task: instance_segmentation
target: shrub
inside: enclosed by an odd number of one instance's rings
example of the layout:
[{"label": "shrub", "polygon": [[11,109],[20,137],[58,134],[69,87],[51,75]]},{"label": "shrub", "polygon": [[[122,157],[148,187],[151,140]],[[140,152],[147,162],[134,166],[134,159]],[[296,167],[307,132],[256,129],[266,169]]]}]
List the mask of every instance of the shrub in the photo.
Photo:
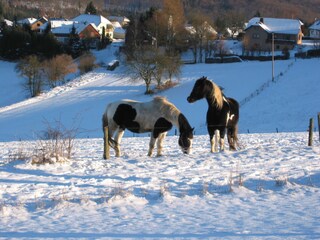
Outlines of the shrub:
[{"label": "shrub", "polygon": [[88,53],[80,57],[79,65],[78,67],[80,71],[81,74],[83,74],[93,70],[95,66],[95,58],[92,54]]},{"label": "shrub", "polygon": [[46,61],[44,71],[49,83],[50,87],[54,87],[57,86],[58,82],[63,81],[66,75],[72,73],[76,72],[76,66],[73,62],[73,60],[71,56],[66,54],[62,54],[55,57],[51,59]]},{"label": "shrub", "polygon": [[43,133],[39,140],[36,148],[33,155],[32,160],[32,164],[44,164],[49,163],[51,164],[57,162],[64,162],[71,158],[74,144],[75,137],[77,133],[77,129],[73,128],[74,129],[67,129],[62,125],[60,121],[56,121],[54,126],[47,122],[47,129]]}]

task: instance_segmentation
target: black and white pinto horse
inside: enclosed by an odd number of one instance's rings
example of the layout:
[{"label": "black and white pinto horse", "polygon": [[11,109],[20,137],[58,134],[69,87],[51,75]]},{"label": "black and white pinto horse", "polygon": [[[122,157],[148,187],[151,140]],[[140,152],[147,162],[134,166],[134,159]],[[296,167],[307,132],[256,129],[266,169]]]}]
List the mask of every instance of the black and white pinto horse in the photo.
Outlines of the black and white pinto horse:
[{"label": "black and white pinto horse", "polygon": [[230,149],[231,150],[236,150],[236,146],[238,143],[237,133],[238,131],[239,109],[239,105],[237,101],[231,98],[225,97],[222,91],[216,84],[209,80],[205,77],[202,77],[195,82],[194,86],[190,95],[187,99],[188,103],[192,103],[203,98],[206,98],[208,104],[207,119],[207,127],[210,138],[211,148],[211,152],[218,152],[218,141],[222,152],[224,149],[224,138],[227,129],[227,137]]},{"label": "black and white pinto horse", "polygon": [[179,130],[180,134],[178,143],[181,148],[183,153],[190,153],[192,145],[193,133],[193,129],[184,115],[171,103],[163,97],[155,97],[151,102],[139,102],[131,100],[124,100],[111,103],[108,105],[102,119],[103,123],[103,131],[107,125],[108,127],[108,144],[115,150],[115,154],[118,158],[121,154],[120,149],[120,143],[125,130],[126,129],[135,133],[140,133],[151,132],[151,137],[149,147],[148,156],[151,156],[156,142],[157,140],[157,156],[161,156],[162,150],[162,143],[167,133],[172,127],[174,124]]}]

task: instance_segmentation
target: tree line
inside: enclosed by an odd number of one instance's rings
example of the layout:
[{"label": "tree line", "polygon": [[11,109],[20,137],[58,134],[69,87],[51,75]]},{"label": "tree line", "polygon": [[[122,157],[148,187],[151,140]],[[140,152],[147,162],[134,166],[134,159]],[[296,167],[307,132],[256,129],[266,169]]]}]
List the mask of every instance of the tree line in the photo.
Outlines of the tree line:
[{"label": "tree line", "polygon": [[53,88],[60,85],[65,83],[66,81],[65,77],[69,74],[74,73],[79,70],[81,74],[91,71],[95,66],[95,57],[89,53],[87,53],[80,57],[78,65],[74,63],[73,58],[69,55],[65,54],[61,54],[49,59],[42,59],[35,55],[30,55],[24,58],[17,63],[16,67],[16,71],[26,80],[24,84],[25,89],[29,92],[30,96],[33,97],[37,96],[42,93],[45,87]]},{"label": "tree line", "polygon": [[[215,54],[225,54],[225,50],[223,45],[223,41],[214,41],[219,37],[213,27],[214,25],[209,16],[202,12],[196,11],[186,16],[182,0],[170,1],[172,0],[163,0],[163,7],[158,9],[152,8],[141,14],[135,14],[130,17],[131,20],[126,32],[124,52],[126,57],[127,63],[130,69],[131,75],[134,79],[143,79],[146,86],[146,93],[152,93],[150,86],[152,82],[156,82],[157,88],[161,89],[164,83],[171,87],[173,77],[179,78],[182,64],[181,58],[181,54],[186,51],[191,49],[193,58],[191,63],[204,62],[205,58]],[[243,27],[243,19],[237,18],[235,13],[233,26],[235,30]],[[185,28],[188,21],[190,27]]]}]

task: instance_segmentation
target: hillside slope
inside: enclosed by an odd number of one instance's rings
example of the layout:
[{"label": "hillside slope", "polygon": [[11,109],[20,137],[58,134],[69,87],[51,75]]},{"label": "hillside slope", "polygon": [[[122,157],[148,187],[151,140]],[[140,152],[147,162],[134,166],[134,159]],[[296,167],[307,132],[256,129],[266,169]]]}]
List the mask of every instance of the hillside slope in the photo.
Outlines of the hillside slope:
[{"label": "hillside slope", "polygon": [[[230,64],[207,64],[185,65],[182,70],[182,75],[178,85],[173,88],[157,94],[165,96],[179,108],[186,116],[191,124],[195,128],[196,134],[206,134],[205,119],[207,106],[205,101],[199,101],[193,104],[189,104],[186,99],[190,92],[196,79],[205,76],[214,81],[225,89],[224,91],[227,96],[231,96],[241,102],[253,93],[254,97],[248,102],[244,103],[240,110],[240,132],[256,132],[295,131],[306,131],[309,117],[316,117],[320,103],[318,91],[320,84],[316,74],[320,60],[316,59],[295,61],[291,59],[286,61],[277,61],[275,65],[275,72],[278,77],[276,83],[270,83],[271,73],[271,62],[246,62]],[[140,82],[132,82],[129,77],[123,65],[113,72],[101,68],[75,79],[64,86],[58,87],[38,97],[17,103],[0,109],[0,141],[23,139],[33,139],[51,123],[60,122],[67,128],[77,128],[79,132],[79,137],[101,137],[101,117],[108,102],[124,98],[128,98],[143,101],[148,101],[153,97],[144,95],[144,85]],[[256,96],[257,90],[268,81],[269,86]],[[106,56],[104,52],[99,52],[101,57]],[[6,94],[4,87],[1,94]],[[133,136],[130,132],[125,136]],[[175,133],[173,128],[170,134]]]}]

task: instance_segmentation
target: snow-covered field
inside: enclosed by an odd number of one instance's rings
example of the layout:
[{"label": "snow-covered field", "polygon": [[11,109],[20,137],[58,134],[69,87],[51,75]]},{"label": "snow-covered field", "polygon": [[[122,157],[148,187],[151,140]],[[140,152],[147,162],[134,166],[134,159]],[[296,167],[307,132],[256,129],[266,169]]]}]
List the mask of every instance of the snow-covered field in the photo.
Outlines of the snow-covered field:
[{"label": "snow-covered field", "polygon": [[[76,151],[72,160],[62,163],[50,165],[33,165],[27,161],[15,161],[4,163],[1,167],[0,232],[2,237],[23,238],[85,238],[96,239],[103,238],[126,239],[181,239],[212,238],[235,239],[320,239],[319,211],[320,207],[320,187],[319,144],[314,148],[306,146],[307,133],[283,133],[279,134],[244,134],[239,137],[244,149],[237,152],[209,153],[209,143],[206,136],[196,136],[194,143],[194,149],[192,155],[183,155],[177,147],[177,137],[169,137],[165,143],[163,157],[155,158],[146,157],[148,142],[148,138],[123,138],[123,157],[109,160],[102,160],[102,139],[79,139],[76,144]],[[0,143],[3,161],[13,152],[28,151],[29,142]]]},{"label": "snow-covered field", "polygon": [[[1,75],[7,77],[0,79],[0,102],[0,159],[0,239],[148,239],[320,239],[320,147],[318,135],[315,131],[313,147],[308,147],[308,121],[320,111],[320,81],[318,77],[319,59],[276,61],[276,83],[271,83],[271,62],[247,62],[218,65],[197,64],[184,66],[179,84],[174,88],[157,94],[165,96],[183,112],[196,131],[192,155],[182,154],[178,146],[178,139],[173,129],[165,140],[162,157],[147,157],[149,137],[133,137],[133,133],[126,133],[122,143],[122,156],[116,159],[112,150],[110,160],[102,160],[103,151],[101,125],[101,116],[108,102],[123,98],[146,101],[152,98],[143,94],[145,88],[141,83],[131,82],[126,73],[125,67],[121,66],[113,72],[100,68],[36,98],[22,101],[23,96],[10,85],[6,88],[8,81],[18,86],[22,80],[13,72],[14,64],[0,62]],[[202,101],[192,104],[187,103],[186,98],[190,92],[195,79],[206,76],[225,88],[225,95],[234,97],[242,103],[240,121],[240,150],[236,152],[227,151],[213,154],[209,152],[209,143],[205,125],[206,102]],[[20,156],[30,156],[38,146],[37,136],[47,128],[45,123],[58,121],[68,128],[76,126],[79,130],[75,144],[72,159],[59,163],[40,165],[32,164],[30,158],[19,160]],[[105,52],[97,52],[98,61],[111,61],[114,56]]]}]

